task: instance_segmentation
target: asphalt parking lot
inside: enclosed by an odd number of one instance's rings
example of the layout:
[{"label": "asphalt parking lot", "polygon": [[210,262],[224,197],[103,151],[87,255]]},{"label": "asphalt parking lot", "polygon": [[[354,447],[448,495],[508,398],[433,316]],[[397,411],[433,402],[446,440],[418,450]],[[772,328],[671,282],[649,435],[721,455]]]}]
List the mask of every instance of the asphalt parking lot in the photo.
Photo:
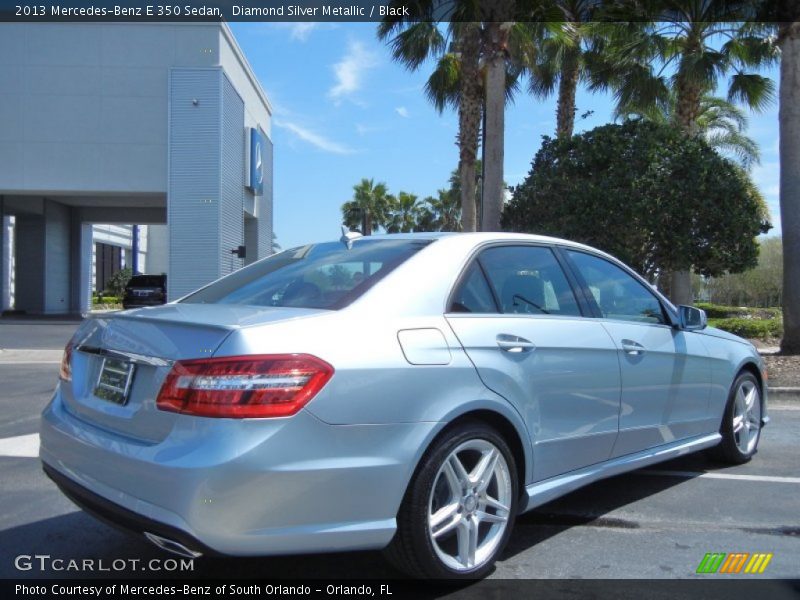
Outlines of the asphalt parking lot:
[{"label": "asphalt parking lot", "polygon": [[[797,579],[800,575],[800,403],[772,403],[770,426],[765,430],[757,456],[747,466],[720,468],[699,454],[597,483],[520,517],[509,545],[492,578],[659,578],[670,579],[724,577]],[[62,496],[41,471],[38,459],[38,415],[48,400],[56,378],[61,350],[78,323],[44,322],[0,322],[0,466],[3,493],[0,497],[0,578],[82,577],[93,576],[157,577],[164,574],[141,568],[149,559],[170,557],[144,541],[124,535],[84,514]],[[348,554],[252,559],[197,559],[190,576],[292,578],[393,578],[398,576],[376,551]],[[772,553],[773,557],[762,575],[700,575],[695,572],[706,552]],[[121,558],[141,561],[121,572],[69,572],[33,564],[28,571],[14,567],[19,555],[45,555],[66,560],[103,559],[108,564]]]}]

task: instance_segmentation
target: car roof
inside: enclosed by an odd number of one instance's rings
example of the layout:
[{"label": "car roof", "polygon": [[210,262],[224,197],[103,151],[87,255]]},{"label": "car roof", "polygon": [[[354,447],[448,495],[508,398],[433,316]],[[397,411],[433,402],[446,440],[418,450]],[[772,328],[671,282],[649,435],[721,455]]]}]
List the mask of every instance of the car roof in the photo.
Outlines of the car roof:
[{"label": "car roof", "polygon": [[448,239],[452,241],[458,240],[462,243],[477,245],[494,241],[507,241],[532,242],[552,245],[556,244],[590,251],[614,258],[606,253],[593,247],[566,239],[543,235],[511,232],[416,232],[408,233],[379,234],[357,238],[355,240],[366,239],[378,240],[383,239],[388,240],[392,239],[409,240],[433,240]]}]

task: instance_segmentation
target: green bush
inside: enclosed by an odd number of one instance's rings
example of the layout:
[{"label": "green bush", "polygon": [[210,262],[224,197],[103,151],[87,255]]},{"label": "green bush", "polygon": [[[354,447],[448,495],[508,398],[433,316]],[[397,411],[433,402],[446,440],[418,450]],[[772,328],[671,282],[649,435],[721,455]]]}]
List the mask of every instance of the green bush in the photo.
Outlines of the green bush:
[{"label": "green bush", "polygon": [[513,189],[513,197],[503,210],[503,230],[551,235],[585,243],[607,251],[651,279],[660,270],[692,269],[704,276],[719,276],[728,271],[737,272],[756,266],[759,247],[754,238],[769,228],[763,220],[762,202],[747,174],[734,163],[723,158],[699,136],[686,136],[674,127],[643,121],[631,120],[621,124],[604,125],[566,139],[545,137],[526,179]]},{"label": "green bush", "polygon": [[696,303],[696,307],[702,309],[706,312],[708,319],[726,319],[730,318],[749,319],[772,319],[781,317],[781,308],[757,308],[726,306],[709,303]]},{"label": "green bush", "polygon": [[133,275],[131,268],[125,268],[115,273],[106,283],[106,290],[115,296],[122,296],[124,293],[126,285]]},{"label": "green bush", "polygon": [[696,303],[695,306],[705,311],[709,319],[722,319],[734,317],[744,314],[745,309],[737,307],[720,305],[709,303]]},{"label": "green bush", "polygon": [[774,338],[781,337],[783,333],[782,321],[777,318],[762,319],[752,318],[742,318],[734,317],[732,318],[709,318],[709,325],[745,338],[757,339]]}]

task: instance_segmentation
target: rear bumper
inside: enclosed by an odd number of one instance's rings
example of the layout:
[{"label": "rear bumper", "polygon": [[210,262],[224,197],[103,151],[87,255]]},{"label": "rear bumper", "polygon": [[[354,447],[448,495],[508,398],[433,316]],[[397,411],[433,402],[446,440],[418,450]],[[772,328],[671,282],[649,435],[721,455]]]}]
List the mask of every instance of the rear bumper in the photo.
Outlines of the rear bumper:
[{"label": "rear bumper", "polygon": [[46,472],[75,503],[98,517],[129,531],[155,533],[201,553],[249,556],[384,548],[393,537],[396,527],[395,516],[414,467],[417,454],[436,423],[339,426],[325,424],[304,410],[291,418],[242,420],[189,417],[176,419],[174,428],[161,443],[133,440],[84,422],[66,409],[57,393],[42,415],[40,456]]},{"label": "rear bumper", "polygon": [[60,491],[76,505],[96,518],[112,526],[130,533],[144,537],[145,533],[152,533],[179,542],[187,548],[199,554],[206,555],[218,555],[218,553],[184,531],[149,518],[124,508],[85,488],[43,462],[43,471],[58,487]]}]

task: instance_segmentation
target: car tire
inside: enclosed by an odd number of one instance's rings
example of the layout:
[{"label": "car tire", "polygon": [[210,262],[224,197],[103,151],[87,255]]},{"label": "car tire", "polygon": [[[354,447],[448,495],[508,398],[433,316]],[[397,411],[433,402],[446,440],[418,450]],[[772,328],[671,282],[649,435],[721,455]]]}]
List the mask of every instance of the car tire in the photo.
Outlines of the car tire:
[{"label": "car tire", "polygon": [[407,490],[397,517],[397,532],[384,554],[394,566],[412,577],[428,579],[478,579],[488,574],[510,537],[518,506],[519,486],[515,461],[507,443],[497,431],[485,423],[472,421],[456,425],[435,441],[420,462]]},{"label": "car tire", "polygon": [[730,391],[720,430],[722,440],[719,445],[711,449],[712,458],[728,464],[742,464],[748,461],[755,455],[760,438],[763,403],[760,383],[750,371],[743,371],[738,375],[733,384]]}]

